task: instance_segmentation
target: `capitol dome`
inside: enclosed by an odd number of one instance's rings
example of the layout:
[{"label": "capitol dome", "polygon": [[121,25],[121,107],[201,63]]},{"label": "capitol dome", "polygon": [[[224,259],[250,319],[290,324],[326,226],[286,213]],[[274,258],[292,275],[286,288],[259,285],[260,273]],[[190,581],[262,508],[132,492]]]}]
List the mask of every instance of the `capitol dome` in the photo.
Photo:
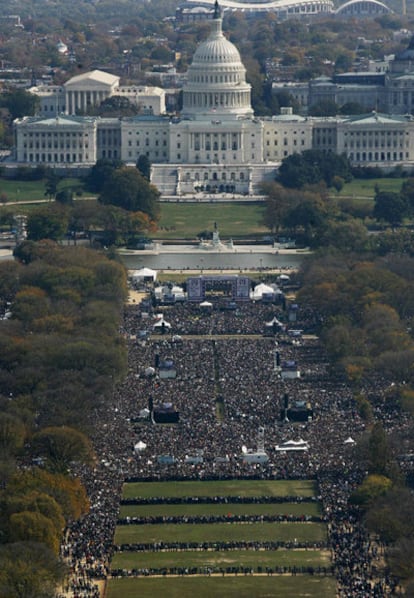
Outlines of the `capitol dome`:
[{"label": "capitol dome", "polygon": [[199,46],[194,55],[192,63],[192,68],[209,65],[212,63],[220,64],[225,63],[235,63],[242,66],[240,55],[235,45],[226,39],[221,29],[221,24],[217,23],[218,19],[214,19],[213,24],[215,26],[210,34],[209,38]]},{"label": "capitol dome", "polygon": [[249,117],[253,115],[251,104],[251,86],[247,83],[245,78],[246,70],[241,60],[239,52],[235,46],[224,35],[222,31],[222,21],[220,9],[216,1],[211,31],[208,39],[200,44],[194,55],[192,63],[188,70],[187,83],[183,90],[183,116],[189,119],[211,118],[212,113],[230,118]]}]

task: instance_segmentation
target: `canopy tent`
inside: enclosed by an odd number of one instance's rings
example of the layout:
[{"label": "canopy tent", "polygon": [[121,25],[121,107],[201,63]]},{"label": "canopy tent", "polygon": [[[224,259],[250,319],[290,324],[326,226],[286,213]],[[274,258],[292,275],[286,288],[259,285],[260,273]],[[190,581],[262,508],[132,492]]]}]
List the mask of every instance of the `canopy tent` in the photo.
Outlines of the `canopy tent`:
[{"label": "canopy tent", "polygon": [[286,282],[290,281],[290,276],[285,274],[282,274],[277,277],[278,282]]},{"label": "canopy tent", "polygon": [[174,301],[185,301],[186,297],[186,294],[183,288],[177,285],[173,285],[170,292],[170,296],[173,297]]},{"label": "canopy tent", "polygon": [[146,267],[144,267],[139,270],[133,270],[130,275],[130,278],[135,281],[140,280],[150,279],[154,282],[157,278],[157,271],[151,269]]},{"label": "canopy tent", "polygon": [[214,305],[210,302],[208,301],[204,301],[200,303],[200,307],[203,308],[212,308],[213,306]]},{"label": "canopy tent", "polygon": [[270,283],[270,285],[269,285],[273,290],[275,294],[283,294],[283,291],[280,289],[278,285],[274,283]]},{"label": "canopy tent", "polygon": [[159,318],[154,324],[153,327],[156,328],[166,328],[170,329],[172,325],[163,318]]},{"label": "canopy tent", "polygon": [[348,437],[344,442],[344,444],[352,445],[356,444],[355,440],[353,439],[351,438],[353,437]]},{"label": "canopy tent", "polygon": [[142,441],[138,441],[134,446],[134,451],[135,453],[139,453],[143,451],[147,448],[147,444]]},{"label": "canopy tent", "polygon": [[301,439],[297,441],[291,440],[276,446],[275,449],[277,452],[294,451],[309,451],[309,443]]},{"label": "canopy tent", "polygon": [[272,320],[268,322],[265,323],[265,326],[270,327],[284,328],[283,327],[283,323],[278,320],[276,316],[274,316]]},{"label": "canopy tent", "polygon": [[263,283],[259,283],[261,284],[256,285],[253,291],[250,292],[250,298],[253,300],[258,300],[262,299],[263,295],[274,295],[275,293],[274,289],[270,286]]},{"label": "canopy tent", "polygon": [[169,293],[170,290],[168,286],[164,285],[165,286],[157,286],[154,290],[154,294],[156,299],[161,299],[164,295]]},{"label": "canopy tent", "polygon": [[181,287],[177,285],[173,285],[172,289],[171,290],[171,294],[175,295],[176,297],[179,296],[184,296],[185,294],[184,289]]},{"label": "canopy tent", "polygon": [[246,447],[242,447],[242,455],[241,456],[243,462],[247,464],[260,464],[267,463],[269,460],[267,453],[263,451],[253,451],[243,450]]}]

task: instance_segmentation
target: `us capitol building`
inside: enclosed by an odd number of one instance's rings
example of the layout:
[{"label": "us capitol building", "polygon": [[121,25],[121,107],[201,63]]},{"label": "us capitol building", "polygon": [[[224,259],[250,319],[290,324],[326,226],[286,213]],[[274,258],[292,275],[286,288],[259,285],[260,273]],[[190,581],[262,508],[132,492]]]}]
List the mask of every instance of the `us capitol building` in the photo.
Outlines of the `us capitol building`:
[{"label": "us capitol building", "polygon": [[128,164],[135,164],[140,155],[146,155],[151,163],[151,180],[165,197],[183,197],[206,193],[259,194],[261,181],[273,179],[281,160],[286,156],[309,149],[323,149],[346,154],[356,166],[379,166],[388,170],[397,165],[414,167],[414,119],[409,115],[390,116],[376,113],[355,117],[312,118],[295,115],[286,107],[279,116],[256,118],[251,107],[251,87],[246,81],[246,72],[237,49],[223,34],[221,11],[216,1],[209,37],[195,52],[183,91],[183,108],[180,118],[158,113],[160,104],[143,115],[119,118],[103,118],[71,114],[77,104],[88,105],[105,97],[119,94],[118,78],[98,70],[71,79],[67,90],[70,94],[64,112],[43,116],[21,118],[15,121],[15,163],[29,165],[45,164],[60,169],[88,169],[100,158],[119,159]]}]

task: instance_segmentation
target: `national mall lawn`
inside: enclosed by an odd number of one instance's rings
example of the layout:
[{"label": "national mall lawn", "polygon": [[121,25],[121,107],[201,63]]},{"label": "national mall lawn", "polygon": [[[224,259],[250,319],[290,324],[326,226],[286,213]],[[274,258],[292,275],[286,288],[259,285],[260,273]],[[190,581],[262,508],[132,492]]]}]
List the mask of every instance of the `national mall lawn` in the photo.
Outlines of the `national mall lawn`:
[{"label": "national mall lawn", "polygon": [[[114,542],[117,546],[130,545],[130,549],[115,552],[111,565],[112,571],[143,571],[151,569],[165,570],[166,574],[157,576],[115,577],[108,581],[106,598],[122,598],[163,596],[185,598],[195,595],[199,598],[209,598],[214,595],[226,598],[254,598],[259,597],[293,598],[322,596],[331,598],[335,596],[336,581],[330,574],[331,564],[330,553],[326,546],[327,532],[325,523],[308,521],[310,517],[320,517],[322,510],[316,495],[316,486],[312,480],[227,480],[219,481],[141,482],[124,484],[120,518],[133,517],[143,518],[141,523],[117,524]],[[254,516],[252,522],[236,523],[221,522],[145,524],[146,517],[166,517],[213,517]],[[180,543],[191,545],[208,542],[217,543],[216,549],[200,550],[193,548],[155,550],[134,548],[134,544]],[[234,542],[257,542],[257,549],[224,549],[225,544]],[[289,515],[302,520],[273,522],[262,521],[260,516]],[[279,542],[290,544],[286,549],[284,543],[276,550],[263,550],[260,542]],[[178,569],[185,570],[197,569],[198,574],[181,576],[173,573]],[[306,573],[287,573],[293,568],[306,568]],[[215,497],[228,497],[227,501],[215,500]],[[303,542],[307,542],[307,548],[297,548]]]},{"label": "national mall lawn", "polygon": [[[234,200],[223,202],[212,196],[211,201],[189,202],[183,201],[163,202],[161,206],[161,217],[158,230],[155,234],[156,238],[168,240],[180,238],[187,239],[194,239],[203,231],[212,231],[216,222],[222,238],[257,237],[268,235],[270,230],[263,224],[263,216],[264,208],[262,203]],[[331,196],[343,201],[360,202],[373,202],[376,185],[383,191],[399,191],[402,183],[405,179],[397,178],[366,179],[356,179],[345,185],[339,193],[331,190]],[[45,201],[45,180],[35,181],[19,181],[0,178],[0,198],[3,194],[6,199],[3,209],[7,209],[8,204],[18,203],[23,211],[25,202],[30,206],[31,202],[39,201]],[[79,188],[82,184],[82,180],[66,178],[59,183],[59,191],[66,187]],[[75,198],[81,200],[91,195],[85,191],[82,196]]]},{"label": "national mall lawn", "polygon": [[106,598],[165,598],[190,598],[195,596],[199,598],[210,598],[214,597],[225,598],[334,598],[336,594],[336,580],[331,577],[289,576],[226,576],[171,578],[137,578],[112,579],[109,583]]}]

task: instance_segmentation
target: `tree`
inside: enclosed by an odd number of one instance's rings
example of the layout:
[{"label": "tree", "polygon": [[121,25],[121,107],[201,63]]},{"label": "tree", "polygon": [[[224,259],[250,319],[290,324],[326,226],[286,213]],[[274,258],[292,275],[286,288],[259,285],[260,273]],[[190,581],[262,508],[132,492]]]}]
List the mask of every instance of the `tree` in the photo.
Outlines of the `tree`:
[{"label": "tree", "polygon": [[10,528],[9,532],[11,542],[27,541],[43,543],[57,555],[59,551],[60,537],[52,521],[40,512],[22,511],[11,515],[10,520]]},{"label": "tree", "polygon": [[31,491],[22,496],[10,495],[5,492],[6,502],[5,511],[8,511],[9,515],[25,511],[39,513],[48,518],[54,525],[57,535],[61,535],[65,526],[65,521],[61,507],[54,498],[45,492]]},{"label": "tree", "polygon": [[401,223],[403,219],[407,214],[408,210],[407,204],[404,197],[399,193],[391,192],[377,191],[374,200],[375,201],[373,213],[374,217],[378,220],[387,222],[393,227]]},{"label": "tree", "polygon": [[352,494],[350,500],[351,504],[357,505],[365,510],[369,508],[379,496],[386,494],[392,487],[392,481],[387,477],[380,475],[368,475],[359,486]]},{"label": "tree", "polygon": [[[391,569],[392,574],[404,581],[414,577],[414,539],[407,537],[403,537],[398,540],[395,545],[390,548],[387,552],[387,561]],[[404,595],[412,596],[414,594],[405,592]],[[412,590],[414,590],[414,586],[411,585]]]},{"label": "tree", "polygon": [[367,110],[364,106],[357,102],[347,102],[341,106],[339,112],[344,115],[356,115],[363,114],[367,112]]},{"label": "tree", "polygon": [[402,197],[405,201],[411,213],[413,213],[414,209],[414,178],[409,178],[403,182],[400,193]]},{"label": "tree", "polygon": [[49,427],[42,430],[34,435],[30,444],[33,454],[37,456],[43,457],[47,468],[54,472],[61,473],[66,473],[74,462],[89,463],[93,462],[93,452],[91,444],[87,437],[82,432],[66,426],[60,427]]},{"label": "tree", "polygon": [[5,94],[2,94],[0,104],[8,109],[13,120],[19,118],[30,115],[35,115],[40,104],[39,97],[23,89],[15,89],[7,91]]},{"label": "tree", "polygon": [[60,506],[66,523],[72,520],[76,520],[82,515],[88,512],[89,504],[86,492],[79,479],[60,474],[54,474],[43,469],[35,468],[29,471],[17,472],[10,480],[8,486],[8,491],[11,495],[15,494],[24,496],[31,491],[43,492],[53,497]]},{"label": "tree", "polygon": [[14,298],[15,294],[19,288],[20,284],[21,265],[13,261],[5,261],[0,263],[0,295],[3,300],[10,301]]},{"label": "tree", "polygon": [[338,221],[330,220],[326,222],[324,227],[319,232],[317,243],[320,246],[329,246],[334,247],[345,253],[358,252],[363,252],[367,249],[369,239],[367,230],[360,220],[350,218],[344,221]]},{"label": "tree", "polygon": [[287,91],[282,90],[277,92],[274,95],[272,92],[272,86],[268,84],[265,88],[265,99],[268,106],[272,114],[276,114],[280,113],[280,108],[285,107],[291,107],[294,114],[299,113],[299,104],[292,94]]},{"label": "tree", "polygon": [[65,572],[64,566],[51,549],[42,543],[30,542],[18,542],[12,544],[8,544],[0,547],[0,596],[10,598],[54,598],[57,584],[62,580]]},{"label": "tree", "polygon": [[414,504],[413,497],[409,489],[397,485],[385,493],[379,495],[373,502],[365,515],[365,522],[367,527],[370,531],[379,535],[382,541],[387,542],[395,542],[402,538],[406,537],[411,539],[414,532]]},{"label": "tree", "polygon": [[351,70],[352,66],[353,66],[354,56],[349,52],[345,53],[342,53],[338,55],[335,61],[335,71],[338,72],[345,72]]},{"label": "tree", "polygon": [[140,174],[136,168],[123,166],[125,167],[114,170],[102,190],[99,200],[104,205],[111,204],[132,212],[140,211],[146,213],[154,220],[158,219],[159,211],[159,207],[158,200],[160,195],[157,189],[152,185]]},{"label": "tree", "polygon": [[59,191],[55,194],[55,201],[63,205],[71,205],[73,202],[73,190],[69,188],[66,188]]},{"label": "tree", "polygon": [[27,286],[16,294],[15,300],[12,305],[12,312],[13,318],[20,320],[24,324],[30,324],[34,319],[48,315],[50,308],[50,301],[45,291],[37,287],[33,287]]},{"label": "tree", "polygon": [[274,182],[270,183],[264,183],[261,187],[262,192],[267,196],[263,217],[263,221],[266,227],[268,227],[271,232],[278,232],[283,223],[285,217],[292,205],[295,205],[295,198],[292,192],[277,183]]},{"label": "tree", "polygon": [[141,175],[148,181],[150,181],[151,163],[149,159],[145,154],[141,154],[138,159],[137,162],[136,166]]},{"label": "tree", "polygon": [[278,174],[278,181],[287,187],[294,188],[300,188],[306,185],[318,184],[323,180],[329,188],[333,185],[336,177],[340,177],[347,181],[351,180],[351,167],[348,158],[344,155],[338,155],[331,151],[307,150],[300,154],[294,154],[283,159]]},{"label": "tree", "polygon": [[305,152],[301,154],[294,154],[283,159],[277,175],[278,181],[283,185],[290,188],[300,188],[307,184],[319,183],[322,179],[322,176],[316,162],[313,163],[306,159]]},{"label": "tree", "polygon": [[306,229],[320,227],[325,221],[325,215],[318,204],[314,201],[308,199],[301,202],[296,206],[289,210],[284,219],[284,224],[289,228],[293,228],[302,227]]},{"label": "tree", "polygon": [[4,457],[8,455],[13,455],[22,449],[26,434],[24,426],[20,419],[13,415],[8,413],[0,413],[0,457]]},{"label": "tree", "polygon": [[68,226],[69,217],[67,212],[59,206],[46,206],[48,207],[39,208],[30,213],[27,222],[27,239],[33,241],[39,241],[43,239],[49,239],[55,241],[62,239],[66,233]]},{"label": "tree", "polygon": [[308,112],[310,116],[336,116],[339,111],[339,107],[334,101],[330,100],[320,100],[319,102],[313,105],[309,108]]},{"label": "tree", "polygon": [[172,54],[170,49],[167,47],[162,45],[158,45],[152,50],[151,55],[151,59],[159,61],[162,61],[162,63],[167,63],[171,61]]},{"label": "tree", "polygon": [[58,175],[52,170],[50,171],[49,171],[46,178],[45,189],[45,196],[51,199],[55,197],[57,193],[58,184],[60,179]]},{"label": "tree", "polygon": [[121,167],[124,164],[119,160],[112,160],[103,158],[98,160],[94,166],[91,169],[85,180],[85,186],[89,191],[99,193],[111,178],[113,171]]},{"label": "tree", "polygon": [[387,436],[381,424],[377,422],[372,429],[368,443],[368,453],[369,471],[373,474],[384,475],[388,468],[390,457],[390,451]]},{"label": "tree", "polygon": [[92,111],[101,116],[132,116],[137,115],[140,111],[140,107],[134,103],[127,97],[114,95],[106,99],[96,108]]},{"label": "tree", "polygon": [[12,255],[22,264],[26,265],[40,259],[47,253],[49,249],[56,250],[56,243],[48,239],[44,239],[39,242],[37,242],[30,240],[24,241],[17,246],[16,247]]},{"label": "tree", "polygon": [[339,323],[331,326],[323,331],[323,340],[331,360],[336,362],[350,355],[354,354],[356,338],[356,334],[349,322],[345,323]]}]

